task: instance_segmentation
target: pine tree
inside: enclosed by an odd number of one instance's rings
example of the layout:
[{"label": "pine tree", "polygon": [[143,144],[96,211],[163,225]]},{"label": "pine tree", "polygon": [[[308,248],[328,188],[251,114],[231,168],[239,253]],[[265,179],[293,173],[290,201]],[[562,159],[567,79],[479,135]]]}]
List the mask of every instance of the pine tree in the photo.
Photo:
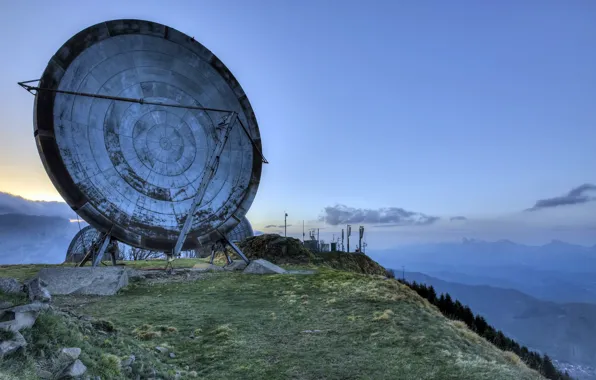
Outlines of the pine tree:
[{"label": "pine tree", "polygon": [[549,379],[551,379],[555,380],[559,379],[559,375],[557,370],[554,366],[550,358],[547,354],[544,354],[544,355],[542,359],[542,374]]},{"label": "pine tree", "polygon": [[428,290],[429,290],[429,294],[427,298],[431,304],[437,305],[437,295],[435,290],[433,286],[431,285]]}]

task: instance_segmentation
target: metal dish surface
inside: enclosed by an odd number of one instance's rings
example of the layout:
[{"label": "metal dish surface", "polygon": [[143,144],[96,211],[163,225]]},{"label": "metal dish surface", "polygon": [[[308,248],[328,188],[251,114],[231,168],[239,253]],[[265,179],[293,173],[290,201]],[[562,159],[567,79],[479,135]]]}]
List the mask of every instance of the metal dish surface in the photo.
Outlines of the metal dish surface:
[{"label": "metal dish surface", "polygon": [[[35,97],[34,115],[35,137],[40,156],[51,181],[65,200],[82,218],[99,231],[109,231],[119,241],[138,248],[166,251],[173,247],[186,218],[205,169],[206,163],[216,144],[216,127],[225,115],[219,112],[134,103],[40,90]],[[114,20],[93,25],[77,34],[64,44],[50,61],[41,78],[39,88],[140,99],[156,102],[214,108],[235,111],[254,141],[256,149],[237,121],[221,156],[217,173],[207,188],[203,202],[197,210],[183,249],[191,249],[219,239],[221,234],[230,233],[246,214],[257,192],[262,168],[260,134],[255,116],[247,97],[236,79],[217,57],[193,38],[165,25],[141,20]]]},{"label": "metal dish surface", "polygon": [[242,241],[247,238],[254,236],[254,232],[252,227],[249,221],[245,215],[242,220],[232,231],[227,234],[227,237],[231,242],[236,243]]}]

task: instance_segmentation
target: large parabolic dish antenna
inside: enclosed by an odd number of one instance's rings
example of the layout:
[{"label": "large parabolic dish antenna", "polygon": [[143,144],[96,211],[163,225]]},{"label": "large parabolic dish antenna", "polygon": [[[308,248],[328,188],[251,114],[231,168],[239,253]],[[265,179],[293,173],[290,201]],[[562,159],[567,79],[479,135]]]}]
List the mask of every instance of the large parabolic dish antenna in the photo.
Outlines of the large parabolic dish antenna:
[{"label": "large parabolic dish antenna", "polygon": [[[233,230],[246,214],[257,192],[263,161],[260,134],[253,110],[244,91],[226,66],[210,51],[194,39],[168,26],[141,20],[114,20],[93,25],[68,40],[49,61],[37,88],[34,111],[35,138],[40,156],[51,181],[68,204],[90,225],[129,245],[146,249],[166,251],[174,247],[187,218],[192,217],[182,249],[192,249],[219,239]],[[237,115],[237,122],[230,128],[225,145],[221,144],[222,129],[230,120],[227,115]],[[195,213],[190,213],[197,194],[203,192]],[[209,172],[216,173],[205,185],[204,176]],[[217,165],[211,165],[216,154]]]}]

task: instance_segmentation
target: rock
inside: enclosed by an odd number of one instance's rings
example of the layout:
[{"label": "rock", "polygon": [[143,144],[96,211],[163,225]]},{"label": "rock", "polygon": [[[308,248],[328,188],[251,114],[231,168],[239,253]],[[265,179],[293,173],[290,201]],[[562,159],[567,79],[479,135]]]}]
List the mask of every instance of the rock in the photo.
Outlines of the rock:
[{"label": "rock", "polygon": [[65,267],[51,267],[47,268],[42,268],[39,273],[39,278],[48,283],[47,288],[51,294],[60,295],[74,294],[93,295],[114,295],[120,289],[128,284],[128,269],[121,267],[83,267],[79,268]]},{"label": "rock", "polygon": [[302,333],[320,333],[323,331],[319,330],[306,330],[302,331]]},{"label": "rock", "polygon": [[286,270],[270,262],[263,259],[259,259],[257,260],[251,261],[249,265],[244,269],[244,273],[251,274],[282,274],[286,273]]},{"label": "rock", "polygon": [[176,357],[175,353],[171,352],[169,354],[170,359],[171,358],[175,358]]},{"label": "rock", "polygon": [[164,353],[168,352],[168,349],[164,347],[158,346],[154,348],[160,353]]},{"label": "rock", "polygon": [[0,301],[0,310],[11,308],[14,305],[11,302],[7,301]]},{"label": "rock", "polygon": [[26,287],[29,299],[32,301],[51,302],[51,296],[49,292],[45,287],[47,284],[42,280],[38,278],[34,278],[34,279],[28,282]]},{"label": "rock", "polygon": [[198,373],[195,371],[190,371],[189,373],[188,371],[188,376],[192,378],[194,378],[198,377]]},{"label": "rock", "polygon": [[3,322],[0,322],[0,329],[15,331],[19,331],[24,328],[29,328],[33,326],[41,310],[49,308],[48,304],[37,302],[25,305],[18,306],[8,309],[2,310],[2,318]]},{"label": "rock", "polygon": [[11,278],[0,278],[0,291],[4,293],[11,294],[15,294],[22,293],[23,291],[23,284],[21,284],[18,280]]},{"label": "rock", "polygon": [[22,305],[16,306],[10,309],[6,309],[16,313],[33,312],[40,312],[40,311],[49,309],[50,307],[51,306],[46,303],[38,302],[31,302],[33,303]]},{"label": "rock", "polygon": [[74,347],[76,348],[62,348],[59,355],[60,359],[71,362],[74,361],[79,358],[81,352],[80,348]]},{"label": "rock", "polygon": [[44,370],[39,370],[37,374],[40,379],[45,379],[50,380],[48,379],[53,379],[54,376],[53,375],[51,372]]},{"label": "rock", "polygon": [[236,260],[238,261],[234,261],[230,264],[226,264],[228,265],[224,266],[224,270],[233,271],[239,271],[244,270],[247,266],[247,265],[244,261],[240,260]]},{"label": "rock", "polygon": [[79,359],[77,359],[70,365],[60,374],[59,378],[76,378],[83,375],[86,372],[87,368]]},{"label": "rock", "polygon": [[11,340],[4,341],[0,343],[0,358],[15,352],[21,348],[27,346],[27,343],[22,335],[17,331],[15,331],[13,336]]},{"label": "rock", "polygon": [[136,359],[135,355],[130,355],[128,358],[121,360],[121,365],[122,367],[126,367],[130,366],[134,363]]}]

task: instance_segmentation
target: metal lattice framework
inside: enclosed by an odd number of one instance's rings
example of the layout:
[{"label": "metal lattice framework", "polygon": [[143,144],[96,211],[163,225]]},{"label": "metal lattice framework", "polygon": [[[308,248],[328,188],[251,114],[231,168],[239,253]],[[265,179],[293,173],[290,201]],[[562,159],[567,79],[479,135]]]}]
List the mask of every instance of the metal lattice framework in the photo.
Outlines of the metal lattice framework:
[{"label": "metal lattice framework", "polygon": [[35,94],[34,133],[39,153],[49,177],[66,202],[90,225],[133,247],[163,251],[189,249],[220,240],[238,225],[248,210],[256,194],[264,160],[257,121],[246,94],[226,66],[210,51],[194,39],[168,26],[141,20],[114,20],[93,25],[77,34],[64,44],[50,61],[37,87],[21,81],[20,86]]}]

